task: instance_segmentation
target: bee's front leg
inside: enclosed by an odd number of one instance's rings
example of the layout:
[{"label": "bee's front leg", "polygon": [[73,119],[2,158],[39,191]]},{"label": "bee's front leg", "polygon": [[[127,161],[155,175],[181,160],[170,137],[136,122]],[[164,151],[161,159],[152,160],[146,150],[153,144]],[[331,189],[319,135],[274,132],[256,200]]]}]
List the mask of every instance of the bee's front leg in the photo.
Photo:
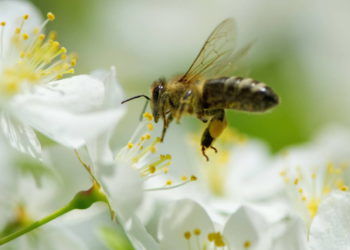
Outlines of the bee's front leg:
[{"label": "bee's front leg", "polygon": [[161,138],[161,142],[163,142],[167,129],[169,125],[173,119],[173,118],[172,114],[169,114],[166,118],[166,115],[163,116],[163,128]]},{"label": "bee's front leg", "polygon": [[182,98],[181,98],[179,107],[178,108],[175,115],[176,121],[178,124],[180,121],[181,117],[185,110],[186,111],[187,111],[190,105],[192,97],[192,93],[193,94],[192,90],[187,90]]},{"label": "bee's front leg", "polygon": [[220,136],[220,135],[226,127],[227,126],[227,122],[225,116],[225,112],[222,108],[218,110],[214,110],[210,111],[212,115],[212,118],[209,123],[202,136],[201,141],[201,148],[203,156],[205,157],[207,161],[209,161],[209,157],[207,156],[205,152],[207,148],[212,148],[217,154],[217,150],[216,148],[212,146],[213,141],[218,137]]}]

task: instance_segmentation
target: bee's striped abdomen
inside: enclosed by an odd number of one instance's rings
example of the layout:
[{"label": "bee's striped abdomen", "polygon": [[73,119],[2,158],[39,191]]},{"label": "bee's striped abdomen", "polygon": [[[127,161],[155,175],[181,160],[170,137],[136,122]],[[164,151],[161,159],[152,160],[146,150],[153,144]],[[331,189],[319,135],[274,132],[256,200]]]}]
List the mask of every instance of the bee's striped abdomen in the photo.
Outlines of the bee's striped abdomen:
[{"label": "bee's striped abdomen", "polygon": [[205,82],[204,85],[202,95],[203,108],[208,109],[235,109],[239,110],[257,112],[266,110],[278,103],[278,96],[267,86],[263,83],[250,78],[236,77],[221,77],[223,78],[212,79]]}]

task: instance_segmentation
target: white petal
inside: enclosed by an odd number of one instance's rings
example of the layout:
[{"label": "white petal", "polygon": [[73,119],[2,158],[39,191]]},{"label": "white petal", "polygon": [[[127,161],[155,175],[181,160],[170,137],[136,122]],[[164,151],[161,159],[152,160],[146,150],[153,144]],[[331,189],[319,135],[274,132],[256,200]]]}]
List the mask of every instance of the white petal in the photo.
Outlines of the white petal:
[{"label": "white petal", "polygon": [[41,146],[35,133],[32,128],[18,121],[14,118],[10,116],[6,115],[2,115],[0,119],[1,119],[1,123],[0,123],[3,133],[13,147],[21,152],[28,154],[36,158],[41,159]]},{"label": "white petal", "polygon": [[117,106],[121,105],[121,103],[124,97],[124,93],[122,89],[120,84],[117,81],[116,70],[114,66],[112,66],[110,70],[97,70],[91,73],[92,76],[104,83],[105,89],[106,89],[105,93],[104,104],[108,107]]},{"label": "white petal", "polygon": [[275,240],[273,250],[279,250],[283,249],[284,250],[305,250],[309,249],[307,239],[306,225],[305,224],[300,218],[296,217],[294,218],[290,218],[287,222],[286,228],[283,234]]},{"label": "white petal", "polygon": [[[184,249],[188,249],[189,244],[196,248],[197,241],[203,244],[203,242],[208,243],[207,238],[208,233],[214,232],[214,226],[211,220],[205,210],[197,203],[191,200],[187,199],[177,201],[164,210],[160,221],[159,228],[159,237],[160,241],[161,249],[172,250]],[[185,239],[184,234],[186,232],[190,232],[192,235],[190,241]],[[194,236],[192,232],[196,229],[200,229],[202,233],[198,236]]]},{"label": "white petal", "polygon": [[147,231],[145,227],[136,216],[133,216],[133,217],[129,219],[127,223],[124,227],[125,231],[136,250],[156,250],[161,249],[159,245],[152,237]]},{"label": "white petal", "polygon": [[38,104],[42,104],[46,106],[58,107],[72,113],[81,113],[99,110],[102,106],[105,96],[105,90],[103,82],[87,75],[79,75],[61,80],[50,82],[44,86],[37,87],[32,93],[28,93],[17,96],[13,103],[19,105]]},{"label": "white petal", "polygon": [[39,27],[43,21],[40,12],[30,2],[26,1],[8,0],[4,1],[0,1],[0,22],[5,21],[6,23],[3,42],[4,42],[4,46],[3,51],[6,52],[10,41],[10,38],[14,32],[16,27],[19,27],[20,23],[24,14],[29,14],[29,18],[26,22],[23,28],[23,32],[31,32],[34,28]]},{"label": "white petal", "polygon": [[[111,108],[115,109],[120,108],[123,95],[123,92],[119,84],[116,80],[116,74],[115,67],[111,67],[110,71],[104,70],[100,70],[92,72],[92,76],[98,79],[103,82],[105,89],[105,93],[103,106],[106,108]],[[106,165],[110,165],[113,161],[113,154],[110,148],[109,144],[112,134],[114,130],[114,126],[87,143],[87,147],[89,152],[90,157],[95,166]]]},{"label": "white petal", "polygon": [[348,250],[350,245],[350,199],[350,194],[346,192],[339,192],[341,191],[333,193],[322,202],[320,206],[317,214],[311,226],[310,233],[310,245],[312,249],[317,250]]},{"label": "white petal", "polygon": [[230,217],[225,226],[223,234],[230,247],[236,250],[242,250],[247,249],[246,245],[248,241],[250,245],[250,249],[269,249],[270,239],[267,226],[262,216],[253,210],[246,207],[241,207]]},{"label": "white petal", "polygon": [[138,207],[142,200],[143,188],[143,183],[140,177],[138,172],[131,167],[127,165],[123,164],[119,164],[117,169],[115,169],[115,173],[109,176],[102,177],[102,181],[108,192],[113,206],[121,223],[125,223],[129,218],[133,216],[135,211]]}]

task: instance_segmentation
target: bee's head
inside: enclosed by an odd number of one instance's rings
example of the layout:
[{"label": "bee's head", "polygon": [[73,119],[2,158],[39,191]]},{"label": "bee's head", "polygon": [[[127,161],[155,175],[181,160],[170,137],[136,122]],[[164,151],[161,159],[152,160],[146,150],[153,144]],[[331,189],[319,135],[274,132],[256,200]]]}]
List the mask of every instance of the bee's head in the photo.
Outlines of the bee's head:
[{"label": "bee's head", "polygon": [[161,113],[163,107],[161,106],[162,104],[162,100],[161,100],[165,91],[165,88],[166,82],[164,78],[161,78],[153,82],[151,89],[151,107],[153,114],[155,122],[158,122],[160,114],[160,111]]}]

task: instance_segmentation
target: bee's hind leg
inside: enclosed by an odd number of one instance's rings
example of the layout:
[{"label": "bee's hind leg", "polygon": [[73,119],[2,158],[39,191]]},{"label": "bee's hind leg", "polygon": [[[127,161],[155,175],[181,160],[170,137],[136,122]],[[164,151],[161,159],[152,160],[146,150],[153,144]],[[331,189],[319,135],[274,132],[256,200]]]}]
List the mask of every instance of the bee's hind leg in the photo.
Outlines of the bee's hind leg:
[{"label": "bee's hind leg", "polygon": [[209,157],[207,156],[205,152],[207,148],[212,148],[217,154],[217,150],[216,148],[212,146],[212,144],[216,138],[220,136],[220,135],[226,127],[227,126],[227,122],[225,116],[225,111],[222,109],[217,109],[219,110],[214,110],[210,111],[212,117],[209,123],[202,136],[201,141],[201,148],[203,156],[205,157],[207,161],[209,161]]},{"label": "bee's hind leg", "polygon": [[177,124],[178,122],[179,124],[182,114],[186,111],[187,111],[190,106],[191,101],[193,92],[191,91],[193,90],[187,90],[182,98],[181,98],[179,107],[176,112],[175,116]]}]

